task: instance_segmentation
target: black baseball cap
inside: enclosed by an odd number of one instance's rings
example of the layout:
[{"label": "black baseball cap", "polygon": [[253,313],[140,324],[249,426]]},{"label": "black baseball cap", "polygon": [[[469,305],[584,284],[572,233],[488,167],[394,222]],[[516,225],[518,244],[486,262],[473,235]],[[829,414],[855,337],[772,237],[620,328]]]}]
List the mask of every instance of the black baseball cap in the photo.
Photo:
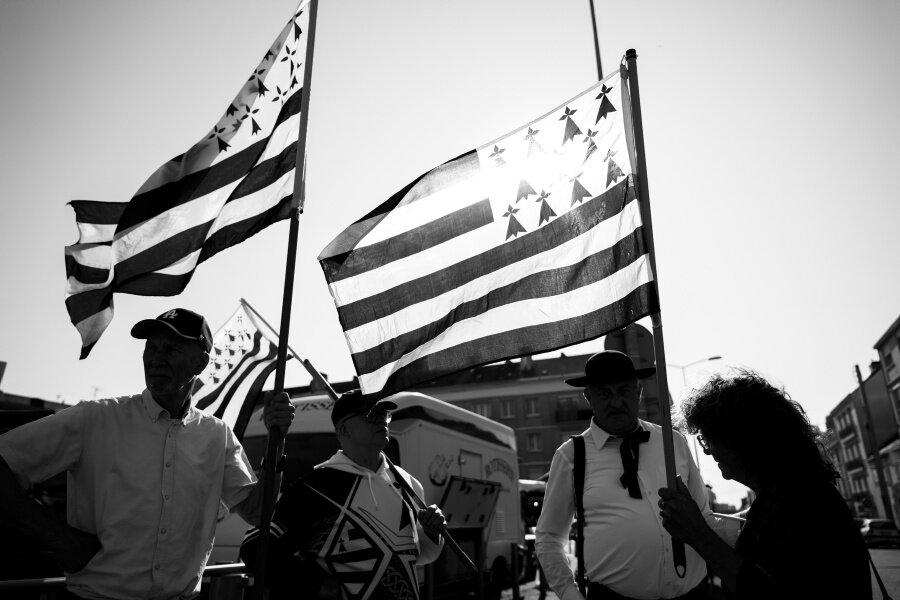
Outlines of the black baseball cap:
[{"label": "black baseball cap", "polygon": [[392,401],[387,399],[378,401],[375,397],[363,395],[360,389],[353,389],[341,395],[333,406],[331,417],[332,422],[335,426],[343,419],[350,416],[360,414],[368,414],[376,409],[388,411],[397,409],[397,404]]},{"label": "black baseball cap", "polygon": [[175,308],[165,312],[154,319],[147,319],[140,321],[134,325],[131,331],[132,337],[139,339],[146,339],[155,331],[165,328],[186,339],[198,341],[207,353],[212,349],[212,334],[205,317],[191,310],[180,308]]},{"label": "black baseball cap", "polygon": [[585,387],[591,383],[603,385],[633,379],[642,379],[653,375],[656,371],[656,367],[635,368],[632,359],[626,354],[613,350],[608,350],[593,355],[585,362],[585,376],[564,380],[569,385],[575,387]]}]

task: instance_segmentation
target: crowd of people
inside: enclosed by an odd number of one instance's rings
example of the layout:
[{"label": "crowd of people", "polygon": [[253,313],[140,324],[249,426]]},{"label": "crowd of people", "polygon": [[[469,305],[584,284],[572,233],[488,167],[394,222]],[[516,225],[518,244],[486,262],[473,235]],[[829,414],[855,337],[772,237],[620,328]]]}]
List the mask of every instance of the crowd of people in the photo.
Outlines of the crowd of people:
[{"label": "crowd of people", "polygon": [[[131,336],[144,341],[145,390],[134,396],[82,403],[0,435],[0,510],[6,526],[31,537],[52,552],[66,574],[66,595],[84,599],[187,598],[197,596],[219,518],[233,510],[252,525],[241,548],[241,558],[255,569],[261,523],[269,522],[266,573],[273,597],[379,599],[420,597],[416,566],[435,561],[443,550],[446,519],[437,505],[424,506],[422,484],[384,455],[394,403],[350,391],[335,401],[331,416],[340,451],[285,489],[272,515],[262,515],[264,489],[281,484],[278,467],[273,482],[255,473],[234,433],[224,422],[192,406],[191,391],[208,362],[213,340],[205,317],[179,307],[134,325]],[[561,600],[709,598],[718,593],[733,598],[871,598],[868,552],[848,509],[834,486],[838,474],[823,453],[814,430],[800,405],[754,372],[714,377],[682,406],[683,426],[718,463],[724,477],[741,482],[756,492],[756,500],[742,516],[717,515],[710,510],[705,486],[682,432],[672,432],[677,486],[667,486],[662,427],[638,418],[643,381],[656,370],[636,368],[627,354],[607,350],[590,357],[581,376],[566,381],[580,390],[593,415],[587,428],[556,449],[536,530],[536,551],[545,579]],[[67,513],[65,522],[29,497],[28,488],[62,471],[68,474]],[[295,410],[286,393],[268,398],[263,417],[271,436],[285,436]],[[578,563],[574,572],[565,553],[575,521]],[[683,560],[673,548],[673,539],[686,547]]]}]

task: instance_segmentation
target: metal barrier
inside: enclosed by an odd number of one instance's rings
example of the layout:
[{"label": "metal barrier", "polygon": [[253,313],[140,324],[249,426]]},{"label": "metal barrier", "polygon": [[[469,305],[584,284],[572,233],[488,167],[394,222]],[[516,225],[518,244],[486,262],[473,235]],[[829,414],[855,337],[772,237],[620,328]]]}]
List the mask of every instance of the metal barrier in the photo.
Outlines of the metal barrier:
[{"label": "metal barrier", "polygon": [[[207,566],[203,574],[204,579],[210,578],[209,587],[209,598],[216,600],[229,600],[233,598],[241,598],[240,594],[243,589],[244,579],[226,582],[225,579],[237,575],[243,575],[247,569],[243,562],[236,563]],[[16,592],[54,592],[64,589],[66,580],[65,576],[44,578],[0,581],[0,598],[5,598],[7,593]]]}]

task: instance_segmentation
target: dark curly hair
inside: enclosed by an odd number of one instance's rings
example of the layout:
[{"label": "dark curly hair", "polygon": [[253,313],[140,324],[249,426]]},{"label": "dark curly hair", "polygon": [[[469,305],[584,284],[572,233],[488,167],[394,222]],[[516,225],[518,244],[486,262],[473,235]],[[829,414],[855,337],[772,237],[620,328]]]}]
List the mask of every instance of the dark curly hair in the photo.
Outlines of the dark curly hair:
[{"label": "dark curly hair", "polygon": [[811,425],[803,408],[784,391],[775,387],[758,374],[747,370],[742,370],[731,376],[716,375],[701,388],[694,391],[682,406],[682,423],[690,433],[700,433],[706,438],[729,449],[749,472],[757,476],[769,478],[788,473],[796,475],[821,477],[833,483],[838,477],[838,473],[823,451],[818,430]]}]

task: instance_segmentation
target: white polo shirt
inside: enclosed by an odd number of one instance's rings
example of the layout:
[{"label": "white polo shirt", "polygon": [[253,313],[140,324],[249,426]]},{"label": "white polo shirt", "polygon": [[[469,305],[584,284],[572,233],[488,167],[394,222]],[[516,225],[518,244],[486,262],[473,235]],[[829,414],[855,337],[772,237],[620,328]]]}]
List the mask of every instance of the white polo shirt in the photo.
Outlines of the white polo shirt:
[{"label": "white polo shirt", "polygon": [[68,471],[67,520],[72,527],[98,535],[102,548],[83,569],[66,577],[69,590],[86,598],[190,598],[199,592],[202,573],[212,546],[221,501],[229,510],[248,497],[256,481],[244,451],[229,427],[219,419],[190,406],[183,419],[172,419],[146,389],[141,395],[82,403],[0,435],[0,453],[25,489],[63,471]]}]

